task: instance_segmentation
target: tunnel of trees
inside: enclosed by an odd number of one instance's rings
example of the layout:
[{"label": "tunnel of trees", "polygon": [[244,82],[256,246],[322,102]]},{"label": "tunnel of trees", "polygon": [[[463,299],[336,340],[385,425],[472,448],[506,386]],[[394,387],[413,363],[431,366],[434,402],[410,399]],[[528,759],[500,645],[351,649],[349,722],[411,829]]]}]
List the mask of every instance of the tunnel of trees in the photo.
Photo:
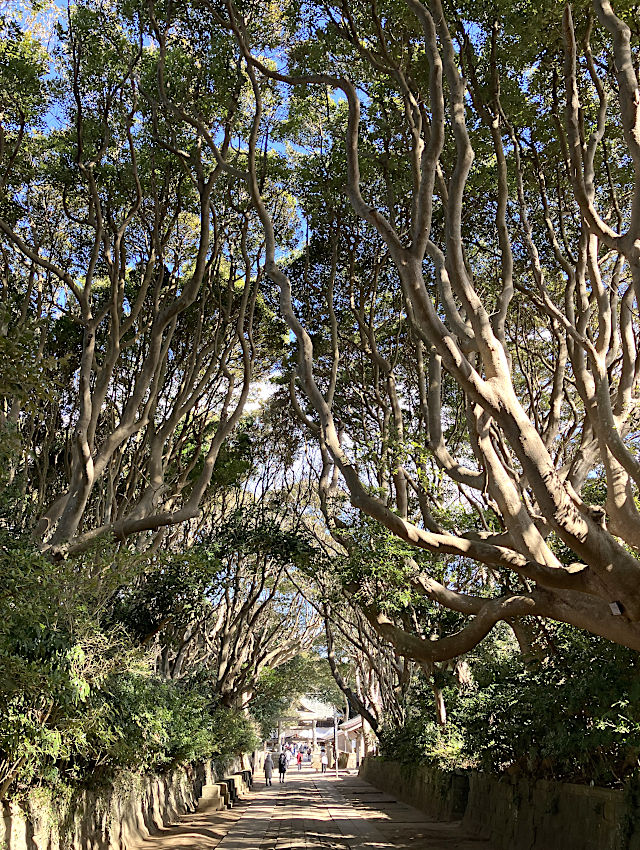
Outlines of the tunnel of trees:
[{"label": "tunnel of trees", "polygon": [[640,360],[640,8],[627,0],[581,0],[565,6],[552,0],[327,0],[81,0],[71,5],[5,0],[0,10],[0,799],[18,798],[35,785],[60,788],[112,777],[119,770],[158,771],[177,763],[253,749],[297,694],[314,693],[366,719],[383,753],[401,759],[611,785],[623,784],[637,769],[640,752],[640,468],[638,427]]}]

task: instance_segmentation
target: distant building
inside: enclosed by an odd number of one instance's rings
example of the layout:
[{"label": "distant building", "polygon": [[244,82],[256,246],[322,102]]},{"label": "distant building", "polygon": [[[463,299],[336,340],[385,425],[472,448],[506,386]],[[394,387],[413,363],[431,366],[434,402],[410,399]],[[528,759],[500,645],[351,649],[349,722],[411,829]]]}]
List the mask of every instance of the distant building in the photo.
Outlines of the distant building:
[{"label": "distant building", "polygon": [[365,755],[376,751],[376,739],[369,724],[358,714],[357,716],[341,723],[339,727],[338,738],[338,748],[341,753],[346,753],[348,757],[346,761],[347,766],[359,766]]},{"label": "distant building", "polygon": [[[279,746],[288,743],[302,743],[309,744],[315,749],[320,745],[333,739],[334,713],[334,707],[308,696],[302,696],[295,701],[287,715],[280,720],[277,732],[277,741]],[[275,735],[271,740],[275,740]]]},{"label": "distant building", "polygon": [[[295,700],[286,716],[280,720],[277,731],[275,729],[269,743],[270,748],[278,750],[287,745],[310,745],[314,753],[319,754],[320,750],[326,748],[330,759],[330,764],[334,765],[334,706],[305,695]],[[359,765],[363,757],[376,749],[375,736],[367,722],[358,716],[339,723],[337,736],[340,767],[353,769]]]}]

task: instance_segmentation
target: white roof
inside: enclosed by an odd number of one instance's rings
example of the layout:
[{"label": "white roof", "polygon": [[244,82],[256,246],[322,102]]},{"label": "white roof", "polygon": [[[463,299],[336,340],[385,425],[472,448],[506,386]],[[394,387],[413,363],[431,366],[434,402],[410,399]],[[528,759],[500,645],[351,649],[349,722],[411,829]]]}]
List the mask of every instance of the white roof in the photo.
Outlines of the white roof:
[{"label": "white roof", "polygon": [[359,714],[353,718],[347,721],[342,722],[339,727],[342,731],[349,732],[359,730],[362,728],[363,724],[362,718]]},{"label": "white roof", "polygon": [[295,713],[303,719],[308,720],[324,720],[333,717],[334,709],[332,705],[328,704],[309,696],[304,695],[297,700],[294,709]]}]

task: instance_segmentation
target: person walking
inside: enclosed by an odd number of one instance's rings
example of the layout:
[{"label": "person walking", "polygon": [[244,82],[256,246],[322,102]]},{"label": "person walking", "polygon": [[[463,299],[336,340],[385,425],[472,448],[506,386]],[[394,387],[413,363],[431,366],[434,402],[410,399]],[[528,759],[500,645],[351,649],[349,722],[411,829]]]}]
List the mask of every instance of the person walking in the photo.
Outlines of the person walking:
[{"label": "person walking", "polygon": [[327,750],[323,750],[321,756],[321,772],[324,773],[327,771],[328,763],[328,757],[326,751]]},{"label": "person walking", "polygon": [[272,780],[273,764],[272,757],[270,752],[268,752],[265,758],[264,764],[265,782],[265,786],[272,786]]},{"label": "person walking", "polygon": [[288,763],[286,753],[283,751],[280,755],[278,760],[279,774],[279,779],[281,783],[284,783]]},{"label": "person walking", "polygon": [[298,771],[301,771],[303,756],[301,751],[299,750],[296,757],[297,761]]}]

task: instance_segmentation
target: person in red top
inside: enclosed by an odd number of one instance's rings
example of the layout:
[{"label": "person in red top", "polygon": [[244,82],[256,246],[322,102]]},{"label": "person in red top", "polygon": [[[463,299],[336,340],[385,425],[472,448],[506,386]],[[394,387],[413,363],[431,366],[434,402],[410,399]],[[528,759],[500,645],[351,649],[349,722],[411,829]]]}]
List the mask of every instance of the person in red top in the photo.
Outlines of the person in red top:
[{"label": "person in red top", "polygon": [[301,768],[303,755],[302,757],[302,752],[299,750],[297,754],[297,763],[298,769],[300,772]]}]

